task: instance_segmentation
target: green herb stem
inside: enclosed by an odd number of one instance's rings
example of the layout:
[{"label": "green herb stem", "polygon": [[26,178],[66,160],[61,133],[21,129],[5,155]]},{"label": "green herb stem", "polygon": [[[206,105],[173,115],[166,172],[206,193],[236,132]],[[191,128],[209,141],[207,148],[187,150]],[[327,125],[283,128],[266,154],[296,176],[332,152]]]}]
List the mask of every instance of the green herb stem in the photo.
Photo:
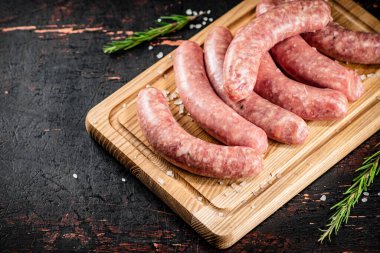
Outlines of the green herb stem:
[{"label": "green herb stem", "polygon": [[[333,206],[330,210],[335,210],[335,212],[329,219],[329,223],[326,225],[328,229],[322,230],[323,234],[320,237],[318,241],[321,242],[327,238],[330,240],[332,234],[335,232],[335,236],[337,234],[342,224],[346,224],[348,220],[351,210],[359,200],[361,195],[373,182],[375,177],[379,174],[380,170],[379,164],[380,156],[380,150],[379,150],[365,159],[361,167],[355,171],[360,174],[353,179],[352,185],[344,192],[345,198]],[[380,143],[376,145],[378,147]]]},{"label": "green herb stem", "polygon": [[158,22],[160,26],[155,28],[151,28],[145,31],[141,32],[135,32],[130,36],[124,40],[120,41],[113,41],[103,46],[103,53],[109,54],[117,52],[121,50],[127,50],[132,48],[144,42],[152,40],[159,36],[162,36],[172,32],[178,31],[188,24],[191,21],[197,18],[199,16],[170,15],[172,16],[164,16],[160,17],[160,21],[161,20],[173,21],[170,23],[162,21]]}]

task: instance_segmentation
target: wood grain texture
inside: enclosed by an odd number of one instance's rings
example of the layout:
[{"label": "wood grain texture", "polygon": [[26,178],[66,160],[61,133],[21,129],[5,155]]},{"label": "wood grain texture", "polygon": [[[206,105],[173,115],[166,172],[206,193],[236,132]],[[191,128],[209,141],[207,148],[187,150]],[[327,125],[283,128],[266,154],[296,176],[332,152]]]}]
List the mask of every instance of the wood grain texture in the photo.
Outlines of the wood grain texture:
[{"label": "wood grain texture", "polygon": [[[228,248],[268,217],[370,136],[380,130],[380,83],[378,78],[372,78],[364,81],[365,93],[360,99],[351,105],[348,115],[342,120],[335,122],[308,122],[310,133],[305,145],[291,146],[270,141],[269,150],[265,158],[265,169],[256,178],[234,181],[225,181],[221,185],[219,180],[196,176],[178,169],[153,153],[146,141],[138,124],[136,113],[136,100],[138,91],[148,85],[171,92],[175,91],[175,84],[172,63],[172,52],[170,54],[145,71],[91,110],[87,116],[86,127],[90,134],[117,159],[126,166],[133,166],[132,173],[138,178],[210,243],[219,248]],[[380,32],[380,23],[350,0],[338,0],[332,3],[334,19],[345,26],[357,30]],[[202,45],[205,36],[212,26],[221,25],[228,27],[234,32],[255,17],[255,7],[258,1],[253,0],[242,2],[220,18],[211,26],[206,28],[191,39]],[[179,115],[177,107],[172,104],[171,108],[179,123],[190,133],[205,140],[216,142],[209,136],[188,116]],[[346,66],[355,69],[361,74],[371,71],[379,71],[378,66],[365,67]],[[173,172],[175,176],[171,177],[166,174]]]},{"label": "wood grain texture", "polygon": [[[84,127],[87,111],[159,60],[156,56],[158,52],[169,53],[176,47],[161,44],[161,40],[152,41],[153,50],[148,50],[148,43],[124,53],[111,56],[102,54],[101,46],[112,38],[126,35],[127,31],[138,31],[154,25],[154,20],[160,16],[174,13],[183,14],[187,9],[212,11],[208,16],[217,19],[241,1],[235,0],[217,2],[210,0],[199,1],[145,0],[120,1],[116,0],[103,1],[99,0],[87,1],[67,0],[51,1],[41,0],[29,1],[0,1],[0,225],[0,252],[46,251],[85,252],[271,252],[377,252],[380,247],[380,196],[380,180],[376,180],[370,189],[367,203],[360,201],[353,210],[348,222],[330,242],[318,245],[319,228],[323,227],[331,213],[328,209],[341,198],[343,192],[351,182],[354,171],[361,163],[363,159],[375,150],[374,145],[380,141],[380,130],[376,133],[230,248],[222,251],[218,250],[201,237],[164,203],[149,190],[123,165],[89,137]],[[200,31],[196,29],[185,28],[165,39],[171,40],[188,39]],[[378,18],[380,0],[361,0],[357,2]],[[327,196],[326,201],[320,201],[322,195]]]}]

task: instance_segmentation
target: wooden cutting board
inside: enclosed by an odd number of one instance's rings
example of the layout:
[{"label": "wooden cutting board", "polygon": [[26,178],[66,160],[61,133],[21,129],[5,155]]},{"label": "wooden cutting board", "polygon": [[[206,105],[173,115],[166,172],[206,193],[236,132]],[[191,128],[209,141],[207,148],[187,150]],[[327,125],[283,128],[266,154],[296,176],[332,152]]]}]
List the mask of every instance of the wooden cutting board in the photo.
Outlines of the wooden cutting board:
[{"label": "wooden cutting board", "polygon": [[[365,92],[361,99],[350,105],[349,115],[339,121],[320,121],[308,122],[310,134],[305,144],[297,146],[290,146],[271,141],[269,150],[265,158],[265,170],[255,178],[235,181],[229,180],[221,181],[193,175],[175,167],[153,153],[145,139],[138,124],[136,114],[136,100],[139,90],[149,85],[172,92],[176,89],[172,65],[172,52],[89,111],[86,120],[86,127],[91,136],[124,165],[151,190],[209,242],[219,248],[229,247],[258,225],[320,176],[370,136],[380,129],[380,78],[372,77],[364,80]],[[380,33],[380,22],[351,0],[335,0],[331,2],[334,20],[339,23],[354,30],[368,31]],[[255,7],[260,0],[249,0],[241,3],[190,39],[202,45],[207,32],[214,26],[224,25],[234,32],[255,17]],[[217,142],[203,131],[187,114],[179,115],[177,106],[170,102],[170,107],[178,122],[191,134],[208,141]],[[356,70],[361,74],[379,73],[380,66],[345,65]]]}]

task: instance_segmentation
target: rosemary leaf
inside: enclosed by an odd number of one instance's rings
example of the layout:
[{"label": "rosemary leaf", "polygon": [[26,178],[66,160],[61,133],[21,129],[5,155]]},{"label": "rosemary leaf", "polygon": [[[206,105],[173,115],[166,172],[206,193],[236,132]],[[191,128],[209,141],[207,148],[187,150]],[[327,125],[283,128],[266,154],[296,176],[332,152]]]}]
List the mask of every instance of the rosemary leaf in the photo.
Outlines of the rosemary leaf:
[{"label": "rosemary leaf", "polygon": [[[161,22],[157,22],[159,26],[154,28],[151,28],[145,31],[141,32],[135,32],[130,36],[124,40],[120,41],[113,41],[104,45],[103,50],[104,53],[109,54],[117,52],[123,50],[127,50],[132,48],[144,42],[152,40],[159,36],[162,36],[172,32],[178,31],[188,24],[191,21],[199,16],[170,15],[172,16],[164,16],[160,17]],[[171,22],[166,22],[162,20],[173,21]]]},{"label": "rosemary leaf", "polygon": [[[380,149],[370,156],[364,159],[361,167],[360,167],[355,171],[360,174],[354,178],[351,186],[344,192],[345,198],[331,207],[331,210],[335,210],[335,213],[330,217],[327,226],[326,224],[327,229],[321,230],[323,232],[318,241],[322,243],[327,237],[330,240],[333,233],[336,235],[343,223],[347,223],[351,210],[359,200],[359,199],[363,192],[367,190],[369,186],[373,183],[375,177],[379,174],[380,170],[379,164],[380,156]],[[377,148],[380,144],[380,143],[376,145]]]}]

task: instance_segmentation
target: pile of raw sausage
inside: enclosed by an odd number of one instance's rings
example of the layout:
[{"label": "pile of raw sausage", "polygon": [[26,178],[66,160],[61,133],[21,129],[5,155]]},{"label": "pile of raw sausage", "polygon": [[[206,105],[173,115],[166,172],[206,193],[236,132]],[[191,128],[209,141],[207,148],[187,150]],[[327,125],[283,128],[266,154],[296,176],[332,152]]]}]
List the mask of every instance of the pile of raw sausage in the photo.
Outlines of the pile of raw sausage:
[{"label": "pile of raw sausage", "polygon": [[205,131],[226,145],[210,144],[191,135],[181,128],[172,115],[163,94],[155,88],[147,88],[140,91],[137,102],[139,123],[146,138],[156,152],[172,163],[190,172],[204,176],[218,178],[237,178],[254,176],[263,169],[263,155],[268,147],[267,137],[286,144],[302,144],[308,136],[308,127],[304,120],[336,120],[345,116],[348,110],[348,103],[357,100],[362,94],[364,89],[360,79],[354,71],[345,68],[334,60],[366,64],[380,64],[380,34],[349,31],[333,22],[329,6],[322,0],[263,0],[257,7],[257,18],[241,28],[234,37],[226,27],[216,27],[208,35],[204,44],[204,50],[193,41],[185,41],[175,50],[174,69],[177,88],[184,105],[191,116]]}]

